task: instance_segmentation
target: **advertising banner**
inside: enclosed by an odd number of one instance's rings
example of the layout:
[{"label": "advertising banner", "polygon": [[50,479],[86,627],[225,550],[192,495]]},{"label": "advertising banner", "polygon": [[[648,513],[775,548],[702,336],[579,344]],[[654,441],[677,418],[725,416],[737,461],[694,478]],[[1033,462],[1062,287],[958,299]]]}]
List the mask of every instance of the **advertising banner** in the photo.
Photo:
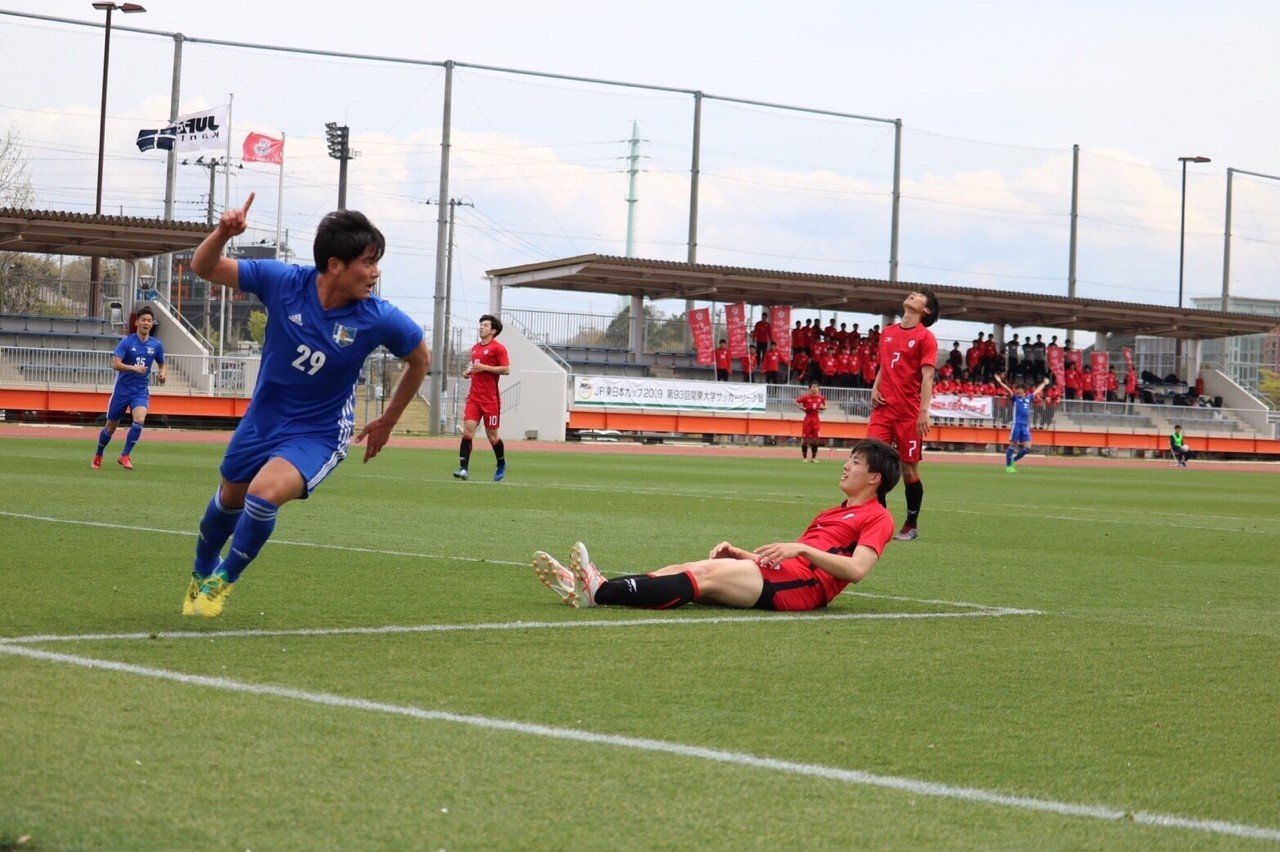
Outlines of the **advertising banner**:
[{"label": "advertising banner", "polygon": [[938,395],[931,398],[929,409],[932,418],[993,419],[993,398],[989,396],[969,397],[954,395]]},{"label": "advertising banner", "polygon": [[1094,399],[1101,401],[1106,399],[1107,387],[1107,378],[1109,363],[1109,355],[1106,351],[1100,352],[1094,351],[1091,355],[1092,391],[1094,392]]},{"label": "advertising banner", "polygon": [[576,376],[574,380],[574,404],[580,406],[620,408],[651,408],[673,410],[744,412],[766,410],[766,385],[740,383],[651,379],[602,376]]},{"label": "advertising banner", "polygon": [[771,306],[770,311],[770,318],[772,339],[776,346],[781,363],[789,365],[791,361],[791,306]]}]

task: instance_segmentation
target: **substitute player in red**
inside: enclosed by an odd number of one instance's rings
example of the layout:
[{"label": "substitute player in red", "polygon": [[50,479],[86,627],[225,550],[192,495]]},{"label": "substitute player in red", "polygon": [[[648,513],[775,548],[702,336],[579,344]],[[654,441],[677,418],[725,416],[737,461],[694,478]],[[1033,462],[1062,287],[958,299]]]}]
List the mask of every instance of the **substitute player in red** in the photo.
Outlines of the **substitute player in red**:
[{"label": "substitute player in red", "polygon": [[904,301],[902,320],[881,332],[879,344],[879,369],[872,388],[872,413],[869,421],[867,435],[894,445],[900,454],[908,514],[901,531],[894,537],[899,540],[915,540],[918,536],[917,524],[923,497],[923,487],[919,473],[924,439],[932,429],[929,411],[937,359],[937,340],[929,329],[939,317],[939,303],[932,290],[923,289],[909,294]]},{"label": "substitute player in red", "polygon": [[796,398],[795,403],[804,413],[801,430],[801,439],[802,461],[817,461],[817,451],[820,439],[820,413],[827,408],[827,401],[820,391],[820,384],[816,381],[811,381],[808,387],[808,392]]},{"label": "substitute player in red", "polygon": [[498,377],[510,373],[508,353],[504,345],[496,340],[503,328],[501,320],[489,313],[480,317],[478,335],[481,340],[472,347],[470,362],[462,376],[470,378],[470,387],[464,410],[464,425],[459,452],[460,468],[453,473],[454,478],[465,480],[470,476],[468,471],[474,436],[477,426],[482,422],[496,458],[494,481],[502,481],[505,475],[505,449],[499,434],[501,407]]},{"label": "substitute player in red", "polygon": [[541,550],[533,555],[537,578],[558,594],[564,603],[577,607],[612,605],[663,610],[694,602],[777,611],[813,610],[824,607],[849,584],[859,582],[872,570],[893,535],[894,522],[883,502],[900,477],[899,454],[885,443],[869,438],[856,443],[840,475],[839,486],[846,498],[841,504],[818,514],[798,540],[765,544],[749,551],[724,540],[711,549],[708,559],[666,566],[654,572],[606,579],[591,561],[583,543],[574,544],[568,569]]}]

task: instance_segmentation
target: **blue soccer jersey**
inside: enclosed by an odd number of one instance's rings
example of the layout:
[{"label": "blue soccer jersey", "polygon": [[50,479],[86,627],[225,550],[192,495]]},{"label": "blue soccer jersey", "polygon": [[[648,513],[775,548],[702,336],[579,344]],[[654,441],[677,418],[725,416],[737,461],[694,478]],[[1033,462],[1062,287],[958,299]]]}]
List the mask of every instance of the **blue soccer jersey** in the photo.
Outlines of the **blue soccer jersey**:
[{"label": "blue soccer jersey", "polygon": [[1033,400],[1033,396],[1028,393],[1018,397],[1011,397],[1013,416],[1013,424],[1014,428],[1030,428],[1031,410]]},{"label": "blue soccer jersey", "polygon": [[145,342],[134,332],[123,338],[114,350],[113,355],[120,358],[125,365],[145,364],[147,369],[143,375],[132,372],[117,372],[114,393],[120,396],[145,396],[148,392],[148,383],[152,364],[165,364],[163,345],[157,337],[150,336]]},{"label": "blue soccer jersey", "polygon": [[423,330],[401,310],[378,297],[356,301],[329,311],[320,306],[315,267],[289,265],[273,260],[238,260],[238,288],[258,296],[267,309],[267,324],[259,374],[246,417],[260,433],[332,435],[345,442],[353,424],[355,389],[365,358],[381,344],[400,359],[409,355],[423,340]]}]

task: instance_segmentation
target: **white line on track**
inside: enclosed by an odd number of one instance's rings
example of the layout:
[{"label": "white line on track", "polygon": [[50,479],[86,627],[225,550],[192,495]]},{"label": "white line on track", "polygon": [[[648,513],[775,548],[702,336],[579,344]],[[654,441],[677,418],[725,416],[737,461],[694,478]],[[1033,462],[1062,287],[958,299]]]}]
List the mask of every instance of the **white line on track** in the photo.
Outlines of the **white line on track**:
[{"label": "white line on track", "polygon": [[985,790],[821,765],[781,760],[732,751],[479,716],[450,713],[265,684],[256,684],[225,678],[204,676],[0,643],[0,653],[42,661],[146,677],[189,685],[310,703],[335,708],[358,710],[524,735],[664,754],[793,775],[819,778],[849,784],[891,789],[913,794],[1066,816],[1116,822],[1131,821],[1137,824],[1163,828],[1175,828],[1261,840],[1280,842],[1280,829],[1154,813],[1129,811],[1108,806],[1079,804],[1004,794]]}]

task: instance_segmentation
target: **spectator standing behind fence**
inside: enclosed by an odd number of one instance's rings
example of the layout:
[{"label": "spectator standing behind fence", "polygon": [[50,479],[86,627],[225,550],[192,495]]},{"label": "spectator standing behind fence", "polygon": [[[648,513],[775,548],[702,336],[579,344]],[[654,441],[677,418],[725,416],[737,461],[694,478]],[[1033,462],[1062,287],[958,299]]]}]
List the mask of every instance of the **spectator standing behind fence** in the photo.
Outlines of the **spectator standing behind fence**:
[{"label": "spectator standing behind fence", "polygon": [[717,381],[730,381],[731,360],[726,340],[721,338],[713,354]]},{"label": "spectator standing behind fence", "polygon": [[772,332],[768,312],[762,311],[760,320],[754,324],[752,331],[752,338],[754,342],[757,363],[763,360],[764,354],[767,349],[772,336]]},{"label": "spectator standing behind fence", "polygon": [[91,469],[100,469],[104,452],[126,411],[130,411],[131,423],[122,452],[116,461],[126,470],[133,470],[131,451],[141,436],[149,405],[148,376],[152,362],[157,365],[157,382],[165,384],[166,372],[164,350],[160,340],[150,335],[155,323],[153,309],[145,305],[136,313],[136,331],[124,337],[114,349],[111,366],[117,373],[112,395],[109,401],[104,427],[100,433],[96,451],[91,461]]},{"label": "spectator standing behind fence", "polygon": [[827,399],[822,395],[818,381],[811,381],[807,393],[796,398],[795,403],[804,412],[801,441],[802,461],[809,461],[815,464],[820,437],[820,413],[827,408]]},{"label": "spectator standing behind fence", "polygon": [[762,371],[764,372],[765,380],[768,384],[778,384],[779,377],[780,357],[775,343],[770,341],[762,359]]},{"label": "spectator standing behind fence", "polygon": [[1186,468],[1188,460],[1192,457],[1192,452],[1186,445],[1181,424],[1176,424],[1169,438],[1171,452],[1175,460],[1176,466]]},{"label": "spectator standing behind fence", "polygon": [[1115,371],[1115,367],[1110,364],[1106,378],[1106,402],[1114,402],[1118,401],[1118,396],[1117,391],[1119,386],[1118,377]]}]

